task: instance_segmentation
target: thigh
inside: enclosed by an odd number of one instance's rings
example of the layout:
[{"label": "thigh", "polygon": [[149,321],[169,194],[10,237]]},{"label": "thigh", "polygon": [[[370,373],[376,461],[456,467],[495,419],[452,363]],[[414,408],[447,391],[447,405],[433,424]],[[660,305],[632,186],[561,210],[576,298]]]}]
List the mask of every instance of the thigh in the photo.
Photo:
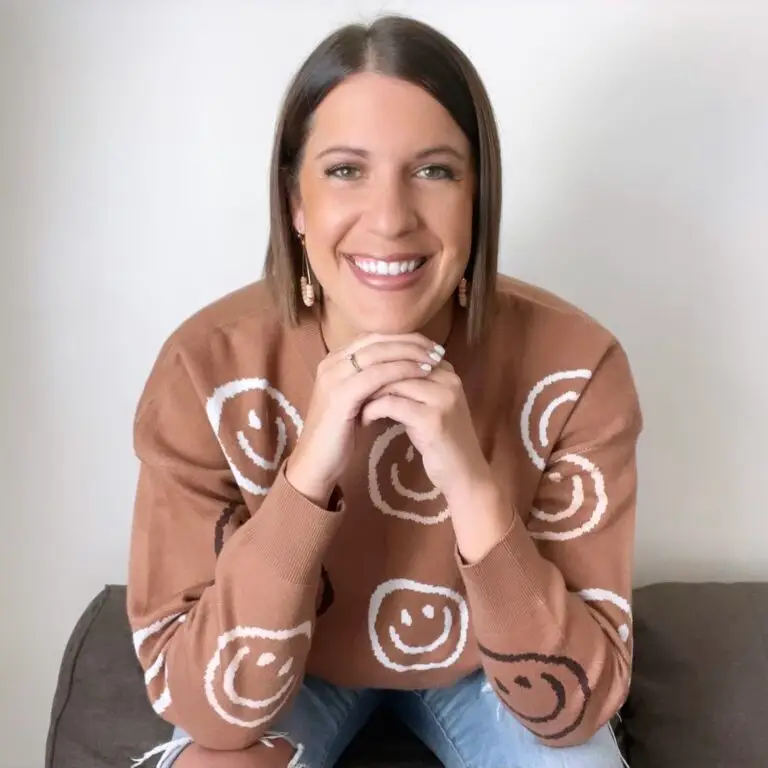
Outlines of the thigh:
[{"label": "thigh", "polygon": [[506,709],[490,686],[481,671],[463,679],[451,688],[396,693],[392,704],[394,710],[416,734],[437,755],[447,768],[621,768],[624,764],[610,725],[606,726],[585,744],[573,747],[557,748],[544,745]]},{"label": "thigh", "polygon": [[[290,707],[273,725],[261,742],[267,746],[272,742],[284,740],[293,746],[295,754],[290,766],[310,766],[314,768],[331,768],[357,733],[369,718],[380,700],[381,692],[373,690],[356,690],[341,688],[311,676],[305,676],[302,687]],[[178,727],[174,732],[172,741],[147,754],[145,758],[161,755],[156,768],[171,768],[179,754],[193,741]]]}]

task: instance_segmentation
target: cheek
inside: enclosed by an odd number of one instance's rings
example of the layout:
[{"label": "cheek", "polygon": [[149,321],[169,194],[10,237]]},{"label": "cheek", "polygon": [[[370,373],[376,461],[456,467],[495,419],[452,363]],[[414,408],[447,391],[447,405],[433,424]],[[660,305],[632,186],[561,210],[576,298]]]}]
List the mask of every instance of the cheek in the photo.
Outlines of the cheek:
[{"label": "cheek", "polygon": [[473,196],[470,188],[463,186],[452,187],[439,193],[427,191],[419,196],[418,205],[421,217],[429,229],[440,241],[446,251],[455,252],[457,256],[464,257],[468,254],[472,239]]},{"label": "cheek", "polygon": [[360,199],[349,190],[340,189],[324,179],[310,178],[302,182],[301,192],[309,242],[312,244],[313,257],[327,255],[329,251],[333,251],[359,215]]}]

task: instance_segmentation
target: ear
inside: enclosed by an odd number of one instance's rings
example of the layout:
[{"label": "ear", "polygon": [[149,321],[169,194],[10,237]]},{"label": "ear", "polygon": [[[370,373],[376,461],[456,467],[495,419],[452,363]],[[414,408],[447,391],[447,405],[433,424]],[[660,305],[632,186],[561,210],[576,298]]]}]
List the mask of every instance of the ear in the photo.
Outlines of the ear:
[{"label": "ear", "polygon": [[297,191],[296,192],[291,193],[291,209],[293,224],[296,231],[300,234],[305,234],[306,229],[303,204]]}]

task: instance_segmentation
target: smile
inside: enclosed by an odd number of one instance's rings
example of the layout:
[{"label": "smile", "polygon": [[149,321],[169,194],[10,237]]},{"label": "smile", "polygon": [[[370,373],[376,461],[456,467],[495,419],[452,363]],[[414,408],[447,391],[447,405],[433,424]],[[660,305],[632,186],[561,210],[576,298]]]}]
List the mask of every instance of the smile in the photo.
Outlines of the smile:
[{"label": "smile", "polygon": [[402,274],[414,272],[426,263],[426,258],[422,258],[406,261],[387,261],[372,259],[361,259],[353,258],[353,262],[357,268],[369,274],[373,274],[381,276],[398,276]]},{"label": "smile", "polygon": [[405,274],[413,273],[419,269],[427,262],[427,258],[413,255],[409,258],[379,259],[364,256],[352,255],[346,256],[352,264],[359,270],[369,275],[385,277],[396,277]]},{"label": "smile", "polygon": [[403,653],[411,655],[420,655],[432,652],[444,645],[449,638],[453,624],[453,620],[451,612],[448,607],[444,607],[443,611],[444,617],[444,624],[443,631],[438,638],[428,645],[420,646],[410,646],[404,643],[396,629],[390,625],[389,629],[390,638],[395,647]]},{"label": "smile", "polygon": [[423,269],[430,259],[418,254],[403,254],[393,255],[386,258],[377,258],[362,254],[343,254],[353,274],[359,282],[369,288],[379,291],[397,291],[406,289],[420,281],[427,271]]}]

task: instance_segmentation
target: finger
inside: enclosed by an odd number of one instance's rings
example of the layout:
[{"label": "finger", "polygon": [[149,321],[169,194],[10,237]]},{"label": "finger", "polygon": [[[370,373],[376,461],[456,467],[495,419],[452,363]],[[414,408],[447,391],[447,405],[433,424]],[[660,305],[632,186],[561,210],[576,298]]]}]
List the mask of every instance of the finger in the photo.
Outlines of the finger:
[{"label": "finger", "polygon": [[[447,359],[443,358],[440,363],[439,368],[442,375],[446,374],[455,375],[455,371],[454,367]],[[438,366],[434,367],[437,371]]]},{"label": "finger", "polygon": [[358,374],[363,370],[385,363],[399,361],[411,361],[417,363],[425,373],[430,373],[443,359],[443,354],[435,347],[425,348],[425,345],[403,340],[376,342],[351,353],[336,353],[332,359],[326,359],[323,368],[323,375],[327,382],[329,377],[334,386],[353,375]]},{"label": "finger", "polygon": [[349,415],[357,414],[364,403],[372,397],[379,390],[395,382],[410,379],[424,378],[430,373],[421,368],[419,363],[401,360],[393,362],[382,363],[363,370],[359,373],[355,373],[342,381],[338,387],[338,395],[346,401],[345,406]]},{"label": "finger", "polygon": [[387,341],[372,344],[353,353],[359,365],[364,369],[378,364],[400,360],[409,360],[429,366],[430,370],[442,361],[443,355],[434,348],[426,349],[423,345],[412,342],[400,341]]},{"label": "finger", "polygon": [[361,409],[361,422],[366,426],[380,419],[390,419],[399,423],[408,428],[416,427],[423,417],[428,407],[419,402],[394,395],[387,395],[369,402]]},{"label": "finger", "polygon": [[432,406],[438,406],[446,397],[445,387],[431,377],[426,378],[401,380],[385,386],[373,395],[378,399],[391,395]]},{"label": "finger", "polygon": [[350,353],[355,353],[373,344],[392,342],[403,342],[417,344],[427,350],[433,350],[442,355],[446,354],[443,346],[429,339],[421,333],[411,333],[409,334],[366,334],[357,338],[350,344],[338,352],[342,357]]}]

